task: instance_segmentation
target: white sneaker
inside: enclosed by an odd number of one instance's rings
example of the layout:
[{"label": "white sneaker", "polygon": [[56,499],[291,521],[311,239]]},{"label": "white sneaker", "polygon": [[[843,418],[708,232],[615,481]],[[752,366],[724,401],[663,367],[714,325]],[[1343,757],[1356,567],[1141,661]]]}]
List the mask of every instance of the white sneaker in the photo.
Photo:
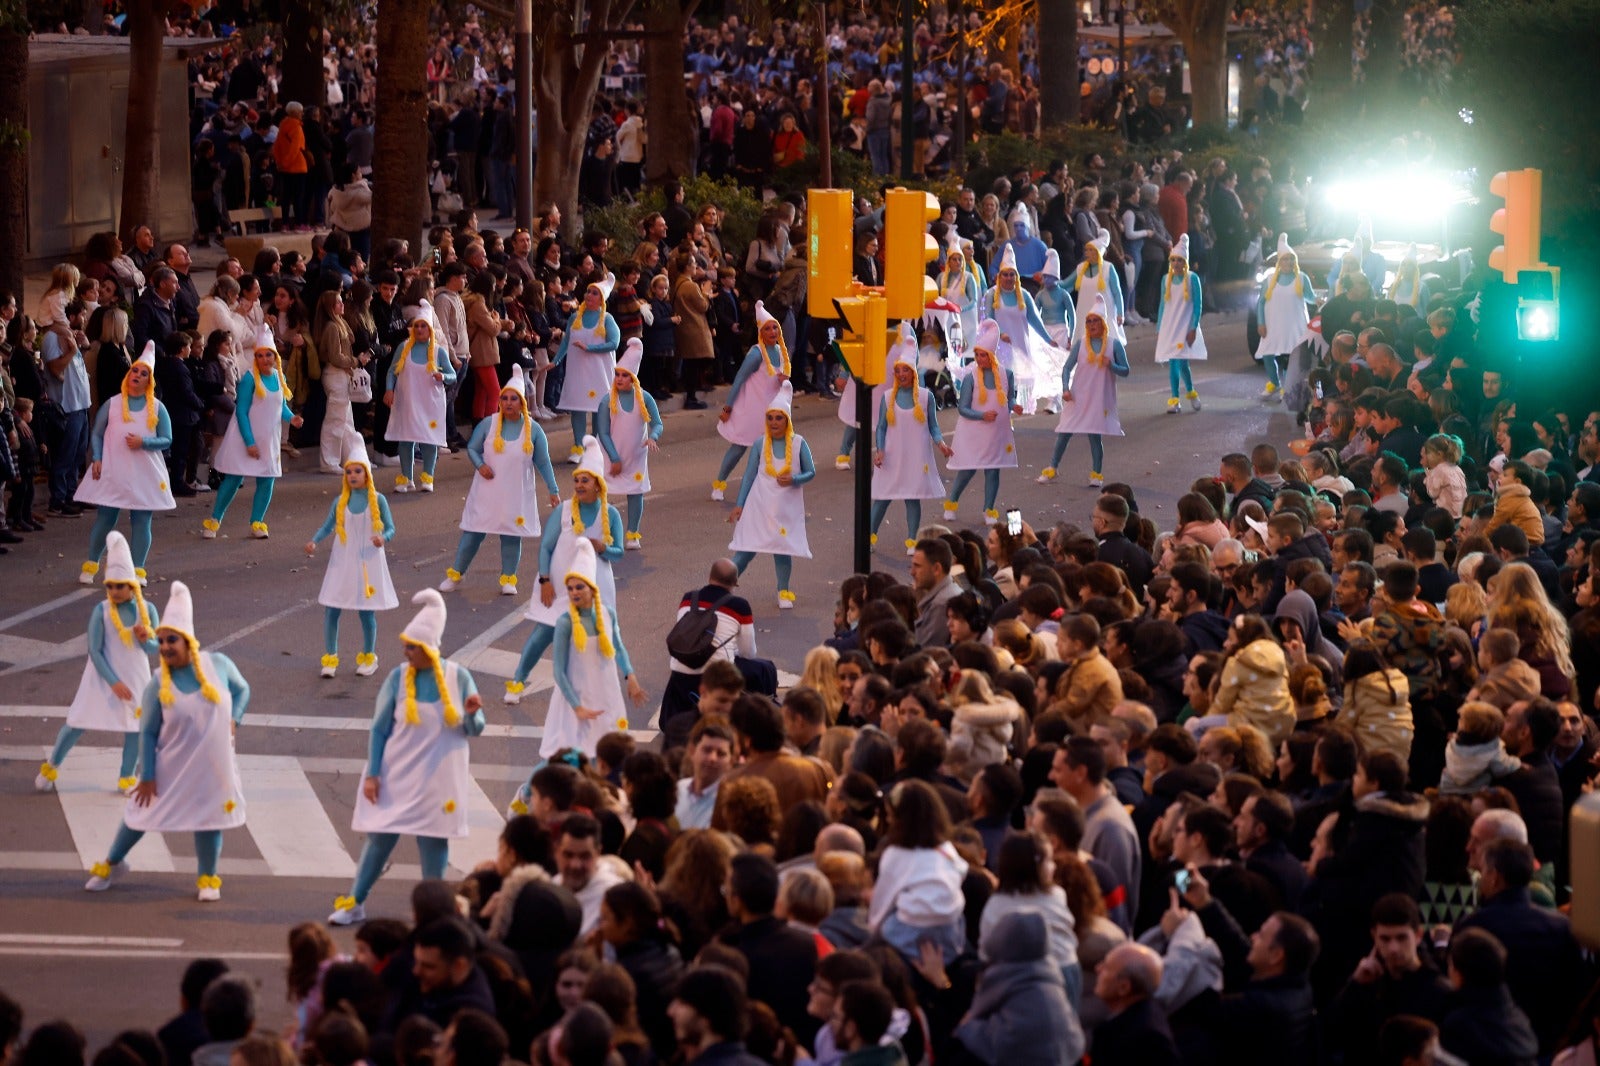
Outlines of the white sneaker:
[{"label": "white sneaker", "polygon": [[795,605],[794,602],[787,599],[780,598],[778,605],[779,610],[789,610],[793,609]]},{"label": "white sneaker", "polygon": [[724,490],[719,488],[713,488],[711,491],[711,500],[717,502],[721,502],[725,500]]},{"label": "white sneaker", "polygon": [[199,534],[202,539],[217,539],[218,531],[214,529],[208,528],[203,526]]},{"label": "white sneaker", "polygon": [[320,678],[329,679],[336,677],[336,667],[324,665],[320,669]]},{"label": "white sneaker", "polygon": [[48,793],[56,790],[56,781],[46,777],[42,772],[36,775],[34,783],[35,790],[42,793]]},{"label": "white sneaker", "polygon": [[958,513],[957,509],[946,506],[943,511],[943,518],[947,521],[951,521],[955,519]]},{"label": "white sneaker", "polygon": [[506,584],[499,585],[499,594],[503,596],[515,596],[518,592],[516,585]]},{"label": "white sneaker", "polygon": [[327,920],[329,924],[337,926],[347,926],[364,922],[367,917],[362,903],[346,909],[335,909],[329,916]]},{"label": "white sneaker", "polygon": [[503,694],[503,702],[507,705],[516,705],[520,703],[522,698],[523,692],[514,692],[507,688]]},{"label": "white sneaker", "polygon": [[458,581],[447,576],[444,580],[439,583],[438,588],[439,592],[450,592],[458,588]]},{"label": "white sneaker", "polygon": [[103,892],[110,888],[114,882],[128,871],[128,864],[124,861],[111,866],[105,875],[93,874],[84,885],[85,891],[96,892]]},{"label": "white sneaker", "polygon": [[189,482],[189,487],[197,493],[211,493],[213,490],[208,482],[202,481]]},{"label": "white sneaker", "polygon": [[79,569],[78,583],[82,585],[89,586],[93,585],[96,580],[96,574],[88,571]]},{"label": "white sneaker", "polygon": [[842,456],[835,457],[835,469],[841,471],[847,471],[852,469],[851,462],[849,458]]},{"label": "white sneaker", "polygon": [[414,491],[414,485],[410,483],[404,484],[397,484],[392,488],[392,492],[396,494],[408,494]]},{"label": "white sneaker", "polygon": [[581,452],[573,452],[569,451],[567,462],[571,465],[577,465],[581,462],[582,456]]},{"label": "white sneaker", "polygon": [[642,536],[634,535],[629,535],[625,537],[625,550],[632,551],[642,550],[643,546],[642,541]]},{"label": "white sneaker", "polygon": [[217,902],[221,900],[221,895],[220,888],[208,887],[198,889],[197,898],[198,902]]},{"label": "white sneaker", "polygon": [[268,528],[265,523],[253,523],[251,527],[251,537],[254,539],[269,539],[270,533]]},{"label": "white sneaker", "polygon": [[433,481],[421,481],[417,487],[420,492],[430,494],[434,492],[435,487]]},{"label": "white sneaker", "polygon": [[378,662],[374,653],[370,661],[362,662],[362,657],[358,655],[358,664],[355,670],[355,675],[359,677],[366,677],[374,675],[378,668]]}]

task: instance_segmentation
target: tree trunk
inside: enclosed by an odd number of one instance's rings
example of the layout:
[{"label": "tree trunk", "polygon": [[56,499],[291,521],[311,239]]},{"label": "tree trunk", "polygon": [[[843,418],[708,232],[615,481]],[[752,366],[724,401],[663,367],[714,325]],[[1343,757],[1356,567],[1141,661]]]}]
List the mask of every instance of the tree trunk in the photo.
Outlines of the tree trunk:
[{"label": "tree trunk", "polygon": [[1401,61],[1400,42],[1402,29],[1403,7],[1397,0],[1374,0],[1369,10],[1370,26],[1367,36],[1367,52],[1363,65],[1363,100],[1368,113],[1374,113],[1390,102],[1399,79]]},{"label": "tree trunk", "polygon": [[126,112],[120,228],[124,245],[133,246],[132,233],[142,224],[160,232],[159,194],[161,185],[160,130],[160,77],[165,23],[162,4],[157,0],[130,0],[127,6],[127,22],[129,30],[130,68]]},{"label": "tree trunk", "polygon": [[24,282],[24,251],[27,246],[26,212],[27,196],[27,101],[26,88],[29,51],[27,25],[19,22],[0,29],[0,247],[7,251],[0,259],[0,290],[21,296]]},{"label": "tree trunk", "polygon": [[1353,66],[1352,62],[1354,13],[1353,0],[1318,0],[1316,17],[1313,29],[1315,55],[1312,72],[1313,92],[1310,105],[1323,113],[1332,110],[1348,92],[1352,83]]},{"label": "tree trunk", "polygon": [[[1079,90],[1077,82],[1077,66],[1075,62],[1047,62],[1041,64],[1040,85],[1041,126],[1046,128],[1076,123],[1079,109]],[[1074,0],[1038,0],[1038,40],[1051,42],[1050,53],[1063,57],[1075,57],[1078,53],[1078,18]]]},{"label": "tree trunk", "polygon": [[1192,119],[1196,127],[1225,127],[1227,119],[1227,77],[1226,24],[1223,22],[1198,34],[1192,45],[1185,45],[1190,62]]},{"label": "tree trunk", "polygon": [[644,42],[645,94],[650,106],[647,116],[649,142],[645,157],[646,180],[653,185],[663,185],[674,180],[687,179],[693,172],[697,139],[695,129],[698,117],[692,112],[683,77],[685,63],[684,40],[687,22],[699,5],[699,0],[652,0],[643,13],[643,25],[649,35]]},{"label": "tree trunk", "polygon": [[427,130],[427,88],[425,72],[430,36],[428,20],[432,0],[384,0],[377,19],[376,38],[378,54],[385,58],[378,66],[375,94],[374,177],[377,194],[373,200],[373,237],[375,249],[391,238],[411,241],[414,258],[421,258],[420,238],[429,217]]},{"label": "tree trunk", "polygon": [[297,101],[308,107],[325,105],[326,85],[322,60],[322,6],[302,0],[287,0],[283,8],[282,30],[284,39],[284,49],[279,99],[283,101]]}]

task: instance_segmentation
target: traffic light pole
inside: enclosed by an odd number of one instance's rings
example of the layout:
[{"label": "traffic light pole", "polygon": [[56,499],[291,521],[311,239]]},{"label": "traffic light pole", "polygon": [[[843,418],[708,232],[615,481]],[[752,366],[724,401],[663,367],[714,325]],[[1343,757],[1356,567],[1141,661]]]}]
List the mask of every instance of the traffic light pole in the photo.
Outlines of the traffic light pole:
[{"label": "traffic light pole", "polygon": [[854,572],[865,576],[871,572],[871,532],[870,528],[872,463],[875,442],[872,409],[872,387],[857,376],[855,380],[855,420],[858,428],[854,461]]}]

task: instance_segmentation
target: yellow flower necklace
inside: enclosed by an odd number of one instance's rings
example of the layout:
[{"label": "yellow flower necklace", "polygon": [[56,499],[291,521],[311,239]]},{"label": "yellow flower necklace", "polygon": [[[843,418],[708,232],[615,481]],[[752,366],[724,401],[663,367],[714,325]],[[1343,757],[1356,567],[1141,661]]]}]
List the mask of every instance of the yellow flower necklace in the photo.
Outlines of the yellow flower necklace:
[{"label": "yellow flower necklace", "polygon": [[[437,651],[420,644],[412,644],[423,649],[429,658],[443,708],[443,718],[446,725],[453,728],[460,724],[461,716],[451,699],[447,687],[444,672]],[[404,711],[406,724],[414,726],[421,724],[417,705],[416,682],[417,669],[408,665],[404,670],[405,700]]]}]

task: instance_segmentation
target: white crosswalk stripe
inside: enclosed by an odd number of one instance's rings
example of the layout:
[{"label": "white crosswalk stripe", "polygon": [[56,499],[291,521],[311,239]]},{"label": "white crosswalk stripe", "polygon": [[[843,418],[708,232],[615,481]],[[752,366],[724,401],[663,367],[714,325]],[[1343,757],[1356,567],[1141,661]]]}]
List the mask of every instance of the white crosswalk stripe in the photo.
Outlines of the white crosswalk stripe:
[{"label": "white crosswalk stripe", "polygon": [[355,867],[308,779],[292,756],[240,756],[241,788],[246,800],[247,820],[254,842],[274,875],[294,876],[297,871],[316,870],[329,877],[353,877]]}]

